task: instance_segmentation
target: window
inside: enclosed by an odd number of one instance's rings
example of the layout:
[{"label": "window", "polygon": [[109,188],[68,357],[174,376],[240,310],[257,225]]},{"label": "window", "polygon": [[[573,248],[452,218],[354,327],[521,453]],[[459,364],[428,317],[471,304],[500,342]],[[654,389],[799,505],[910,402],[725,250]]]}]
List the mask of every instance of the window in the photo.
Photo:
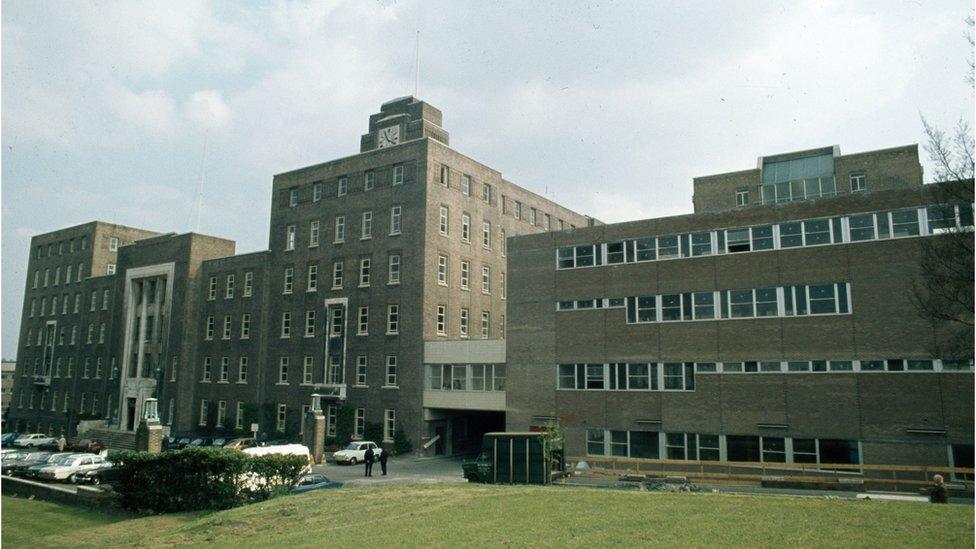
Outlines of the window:
[{"label": "window", "polygon": [[201,400],[200,403],[199,416],[198,425],[204,427],[207,425],[208,414],[208,404],[209,404],[207,400]]},{"label": "window", "polygon": [[344,242],[345,234],[345,217],[340,215],[336,217],[335,222],[334,239],[334,243],[340,243]]},{"label": "window", "polygon": [[289,189],[289,206],[294,207],[298,205],[299,201],[299,191],[297,188]]},{"label": "window", "polygon": [[67,265],[66,268],[65,280],[65,284],[69,284],[71,281],[72,275],[72,265]]},{"label": "window", "polygon": [[330,355],[326,375],[326,383],[330,385],[338,385],[343,383],[343,369],[338,356]]},{"label": "window", "polygon": [[307,268],[307,273],[306,292],[313,292],[317,291],[317,265],[313,264],[309,264]]},{"label": "window", "polygon": [[462,290],[469,290],[470,264],[469,260],[461,260],[460,265],[460,286]]},{"label": "window", "polygon": [[443,255],[438,255],[438,263],[437,280],[439,285],[447,286],[448,270],[448,260],[447,256]]},{"label": "window", "polygon": [[288,375],[289,357],[280,357],[279,362],[279,367],[278,384],[288,384]]},{"label": "window", "polygon": [[397,355],[388,355],[386,358],[386,371],[385,386],[390,387],[397,387]]},{"label": "window", "polygon": [[515,203],[514,216],[516,220],[521,220],[522,218],[522,203],[519,201],[515,201]]},{"label": "window", "polygon": [[60,282],[60,278],[61,268],[59,265],[55,270],[54,278],[53,282],[53,286],[57,286]]},{"label": "window", "polygon": [[[215,276],[209,278],[208,293],[207,300],[215,300],[217,293],[217,279]],[[95,291],[92,294],[92,301],[91,310],[94,311],[95,309]]]},{"label": "window", "polygon": [[374,189],[374,172],[371,170],[367,170],[369,171],[364,172],[364,191],[368,191]]},{"label": "window", "polygon": [[864,174],[850,174],[850,186],[851,192],[858,192],[867,190],[866,187],[866,179]]},{"label": "window", "polygon": [[387,318],[387,335],[393,335],[398,334],[398,328],[399,314],[398,305],[392,304],[388,305]]},{"label": "window", "polygon": [[[235,428],[239,430],[243,430],[244,426],[244,405],[243,401],[237,401],[236,407],[235,422]],[[174,404],[173,399],[170,399],[170,419],[169,424],[173,423],[172,422],[172,411]]]},{"label": "window", "polygon": [[226,315],[223,320],[222,339],[225,340],[229,340],[231,337],[231,328],[232,318],[230,315]]},{"label": "window", "polygon": [[212,374],[212,360],[209,356],[204,358],[202,376],[202,382],[210,382]]},{"label": "window", "polygon": [[[77,268],[76,275],[76,282],[80,282],[82,279],[82,273],[84,265],[84,263],[79,263]],[[114,271],[114,265],[113,267],[113,273]]]},{"label": "window", "polygon": [[290,338],[291,318],[291,312],[283,312],[281,320],[281,329],[280,338]]},{"label": "window", "polygon": [[221,357],[221,363],[219,375],[219,382],[226,383],[229,381],[229,357]]},{"label": "window", "polygon": [[358,312],[358,326],[357,335],[368,335],[369,307],[367,306],[360,306]]},{"label": "window", "polygon": [[916,236],[920,234],[919,229],[918,210],[906,210],[891,212],[891,223],[892,233],[894,237]]},{"label": "window", "polygon": [[466,174],[462,174],[461,186],[461,190],[463,194],[469,196],[471,187],[471,177]]},{"label": "window", "polygon": [[749,190],[737,190],[735,196],[735,201],[737,207],[747,206],[749,199]]},{"label": "window", "polygon": [[356,439],[362,439],[364,435],[365,427],[365,408],[356,408],[355,413],[354,429],[353,438]]},{"label": "window", "polygon": [[530,212],[529,221],[530,225],[535,226],[537,225],[537,210],[534,208],[530,208]]},{"label": "window", "polygon": [[342,261],[338,261],[333,264],[332,285],[332,289],[335,290],[341,289],[343,285],[343,265]]},{"label": "window", "polygon": [[365,211],[362,213],[361,228],[361,239],[364,240],[370,239],[372,236],[372,211]]},{"label": "window", "polygon": [[462,213],[461,222],[461,238],[462,242],[470,242],[470,228],[471,220],[470,215],[466,213]]},{"label": "window", "polygon": [[306,310],[305,326],[305,330],[304,337],[314,337],[315,333],[315,310]]},{"label": "window", "polygon": [[304,356],[303,366],[302,385],[311,385],[313,381],[313,374],[312,370],[313,364],[313,356]]},{"label": "window", "polygon": [[321,200],[323,195],[323,188],[324,186],[322,182],[317,182],[313,184],[313,201],[317,202]]},{"label": "window", "polygon": [[444,236],[448,236],[449,226],[449,209],[445,206],[439,206],[439,233]]},{"label": "window", "polygon": [[703,232],[699,233],[694,233],[690,235],[692,256],[705,256],[713,254],[711,236],[711,232]]},{"label": "window", "polygon": [[326,409],[326,413],[327,421],[326,426],[327,436],[332,437],[336,437],[337,410],[337,406],[333,405],[329,405]]},{"label": "window", "polygon": [[599,456],[606,455],[605,444],[606,441],[604,429],[587,429],[587,434],[586,438],[587,450],[587,455],[595,455]]},{"label": "window", "polygon": [[239,357],[238,383],[247,383],[248,367],[248,357],[244,356]]},{"label": "window", "polygon": [[490,204],[492,200],[492,188],[490,184],[484,182],[482,190],[482,198],[485,203]]},{"label": "window", "polygon": [[344,325],[344,308],[340,307],[333,307],[329,310],[331,315],[329,333],[330,337],[342,337]]},{"label": "window", "polygon": [[401,260],[399,254],[391,254],[388,259],[388,284],[393,285],[400,283],[400,266]]},{"label": "window", "polygon": [[283,294],[290,294],[293,292],[294,274],[294,267],[285,267],[283,275]]},{"label": "window", "polygon": [[309,247],[316,247],[319,245],[320,223],[318,220],[310,222],[309,235]]},{"label": "window", "polygon": [[389,235],[392,236],[401,234],[401,216],[402,206],[396,205],[391,207],[390,212],[390,226]]},{"label": "window", "polygon": [[833,314],[837,312],[836,293],[836,288],[832,283],[827,285],[810,285],[809,292],[810,314]]},{"label": "window", "polygon": [[253,290],[253,272],[246,272],[244,278],[243,297],[251,297]]},{"label": "window", "polygon": [[482,240],[483,248],[487,249],[491,249],[491,223],[487,221],[484,221],[482,227]]},{"label": "window", "polygon": [[436,312],[436,330],[438,335],[446,335],[446,305],[437,305]]},{"label": "window", "polygon": [[235,285],[235,274],[229,274],[226,276],[225,287],[225,299],[231,299],[234,297]]},{"label": "window", "polygon": [[356,365],[356,382],[355,382],[357,386],[366,386],[366,375],[368,363],[367,355],[358,355]]},{"label": "window", "polygon": [[359,287],[367,287],[370,285],[371,267],[371,259],[368,257],[360,258],[359,281]]},{"label": "window", "polygon": [[276,425],[276,430],[280,432],[285,432],[286,428],[287,408],[286,404],[277,404]]},{"label": "window", "polygon": [[491,285],[490,282],[490,266],[483,266],[482,271],[482,294],[490,294]]},{"label": "window", "polygon": [[396,424],[396,417],[395,410],[391,409],[386,409],[384,415],[384,442],[393,442]]},{"label": "window", "polygon": [[288,225],[286,229],[286,242],[285,251],[291,251],[295,249],[296,231],[296,225]]},{"label": "window", "polygon": [[460,319],[459,330],[460,337],[468,338],[469,326],[469,309],[461,307],[459,321]]},{"label": "window", "polygon": [[450,183],[450,171],[447,165],[441,165],[440,172],[440,182],[444,187],[449,187]]},{"label": "window", "polygon": [[337,197],[340,197],[346,195],[348,190],[348,180],[346,176],[341,176],[343,177],[339,177],[337,185]]},{"label": "window", "polygon": [[[208,316],[206,322],[205,340],[212,340],[214,336],[215,328],[215,323],[214,316]],[[91,326],[89,324],[89,329]],[[90,329],[89,334],[90,336]]]},{"label": "window", "polygon": [[490,335],[490,311],[483,311],[481,317],[481,335],[482,339],[489,339]]}]

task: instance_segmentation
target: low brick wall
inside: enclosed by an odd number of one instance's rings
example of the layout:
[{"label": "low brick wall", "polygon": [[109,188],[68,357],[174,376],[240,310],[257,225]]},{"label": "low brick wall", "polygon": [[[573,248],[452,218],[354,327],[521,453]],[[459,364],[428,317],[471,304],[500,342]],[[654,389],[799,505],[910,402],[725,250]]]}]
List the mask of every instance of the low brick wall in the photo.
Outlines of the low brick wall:
[{"label": "low brick wall", "polygon": [[90,507],[100,509],[109,509],[116,507],[116,497],[113,492],[87,486],[79,486],[71,488],[54,484],[49,484],[7,476],[4,476],[0,485],[3,495],[37,499],[51,502]]}]

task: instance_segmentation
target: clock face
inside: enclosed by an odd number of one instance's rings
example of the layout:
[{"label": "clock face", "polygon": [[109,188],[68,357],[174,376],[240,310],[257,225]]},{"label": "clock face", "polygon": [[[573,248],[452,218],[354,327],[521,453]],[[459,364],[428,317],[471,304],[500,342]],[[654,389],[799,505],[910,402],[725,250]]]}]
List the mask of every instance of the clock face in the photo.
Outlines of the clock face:
[{"label": "clock face", "polygon": [[378,138],[378,147],[381,148],[398,144],[399,142],[399,126],[393,126],[379,130]]}]

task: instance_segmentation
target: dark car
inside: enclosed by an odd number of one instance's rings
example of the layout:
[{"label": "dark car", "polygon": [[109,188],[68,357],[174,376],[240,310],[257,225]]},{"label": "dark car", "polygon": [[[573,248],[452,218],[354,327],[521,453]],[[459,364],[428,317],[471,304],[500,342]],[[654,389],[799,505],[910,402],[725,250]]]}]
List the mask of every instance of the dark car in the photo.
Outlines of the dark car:
[{"label": "dark car", "polygon": [[21,455],[19,459],[5,460],[0,467],[3,475],[12,475],[16,476],[21,475],[30,468],[41,463],[46,463],[52,454],[51,452],[43,451],[30,451]]},{"label": "dark car", "polygon": [[290,491],[291,495],[321,489],[329,489],[342,487],[343,483],[329,480],[325,475],[318,473],[312,473],[301,476]]},{"label": "dark car", "polygon": [[107,447],[100,441],[91,439],[82,439],[74,444],[67,445],[65,448],[66,451],[70,451],[84,453],[99,453]]},{"label": "dark car", "polygon": [[119,469],[109,463],[107,466],[92,470],[75,473],[71,475],[70,482],[74,484],[85,484],[98,485],[116,482],[119,478]]},{"label": "dark car", "polygon": [[20,434],[15,432],[7,432],[0,436],[0,446],[6,447],[11,446],[16,439],[19,438]]},{"label": "dark car", "polygon": [[204,447],[212,445],[212,438],[206,437],[200,437],[194,439],[189,443],[187,447]]}]

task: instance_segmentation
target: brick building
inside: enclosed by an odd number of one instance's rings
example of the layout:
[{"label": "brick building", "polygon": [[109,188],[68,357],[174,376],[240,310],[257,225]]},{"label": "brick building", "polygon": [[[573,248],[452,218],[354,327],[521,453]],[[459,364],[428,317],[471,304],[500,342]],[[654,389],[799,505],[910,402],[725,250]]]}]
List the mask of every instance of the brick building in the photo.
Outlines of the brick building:
[{"label": "brick building", "polygon": [[[590,227],[513,239],[509,245],[510,296],[507,347],[508,380],[506,422],[508,430],[524,431],[558,419],[566,431],[567,453],[577,455],[762,462],[935,464],[973,467],[973,352],[947,356],[941,349],[949,334],[919,316],[912,302],[912,283],[919,276],[923,243],[947,231],[972,231],[972,181],[923,185],[916,145],[850,155],[841,155],[836,147],[760,158],[757,169],[694,179],[694,214]],[[962,197],[948,205],[937,197],[948,194]],[[962,194],[934,191],[969,187]]]},{"label": "brick building", "polygon": [[[139,425],[144,399],[156,395],[162,421],[174,433],[247,431],[253,421],[269,436],[298,433],[313,393],[324,394],[332,433],[340,402],[355,407],[355,436],[362,436],[369,422],[381,426],[386,443],[400,426],[416,445],[439,435],[433,451],[454,451],[453,442],[475,442],[483,431],[504,427],[504,351],[507,289],[506,242],[512,236],[586,226],[594,221],[506,181],[501,173],[450,148],[439,110],[410,96],[388,102],[370,120],[358,154],[274,176],[268,251],[236,255],[233,241],[196,234],[165,235],[97,222],[34,237],[18,354],[19,370],[11,419],[18,430],[73,433],[78,420],[103,418],[113,428],[131,432]],[[445,362],[475,358],[497,362],[480,366],[489,376],[482,400],[425,399],[425,353]]]}]

